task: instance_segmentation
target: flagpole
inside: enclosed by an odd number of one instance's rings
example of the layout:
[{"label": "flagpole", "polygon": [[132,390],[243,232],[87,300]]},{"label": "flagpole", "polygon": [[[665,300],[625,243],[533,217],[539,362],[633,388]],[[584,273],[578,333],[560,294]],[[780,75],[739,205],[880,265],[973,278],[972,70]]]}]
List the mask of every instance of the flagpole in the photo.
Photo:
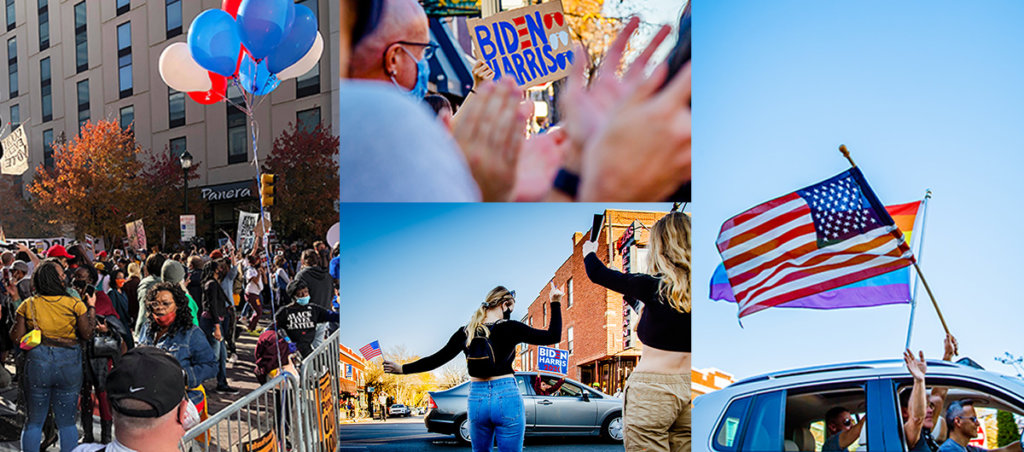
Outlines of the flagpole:
[{"label": "flagpole", "polygon": [[[927,292],[935,308],[939,318],[947,335],[950,334],[948,327],[943,317],[932,292],[918,265],[916,259],[913,260],[913,265],[917,273],[920,280],[924,285]],[[839,150],[852,166],[856,168],[856,165],[852,159],[850,153],[845,145],[840,145]]]},{"label": "flagpole", "polygon": [[[922,222],[920,232],[920,237],[918,243],[918,249],[916,255],[919,261],[923,254],[923,245],[924,241],[927,216],[927,211],[928,201],[931,197],[931,190],[927,188],[923,203]],[[909,349],[916,310],[916,297],[918,292],[920,279],[917,279],[914,286],[911,303],[912,305],[910,315],[905,349]]]}]

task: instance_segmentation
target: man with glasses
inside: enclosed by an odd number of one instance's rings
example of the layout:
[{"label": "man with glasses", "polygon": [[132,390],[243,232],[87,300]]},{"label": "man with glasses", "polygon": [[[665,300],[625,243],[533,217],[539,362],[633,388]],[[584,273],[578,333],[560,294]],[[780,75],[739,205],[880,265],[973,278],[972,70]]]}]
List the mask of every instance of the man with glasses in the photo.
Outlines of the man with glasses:
[{"label": "man with glasses", "polygon": [[374,31],[359,42],[353,49],[349,77],[356,79],[376,80],[392,83],[411,93],[417,99],[422,99],[426,93],[429,74],[429,66],[427,62],[437,48],[431,43],[428,20],[424,11],[416,0],[393,0],[384,3],[379,24]]},{"label": "man with glasses", "polygon": [[847,408],[841,407],[834,407],[827,412],[825,416],[826,429],[828,434],[827,438],[822,447],[821,452],[836,451],[844,451],[859,438],[861,431],[866,424],[866,416],[862,416],[859,422],[855,422]]},{"label": "man with glasses", "polygon": [[[973,406],[973,401],[966,399],[951,403],[946,412],[946,420],[949,431],[949,437],[938,450],[942,452],[979,452],[988,450],[968,444],[977,434],[980,423]],[[994,451],[1022,451],[1020,441],[1016,441]]]}]

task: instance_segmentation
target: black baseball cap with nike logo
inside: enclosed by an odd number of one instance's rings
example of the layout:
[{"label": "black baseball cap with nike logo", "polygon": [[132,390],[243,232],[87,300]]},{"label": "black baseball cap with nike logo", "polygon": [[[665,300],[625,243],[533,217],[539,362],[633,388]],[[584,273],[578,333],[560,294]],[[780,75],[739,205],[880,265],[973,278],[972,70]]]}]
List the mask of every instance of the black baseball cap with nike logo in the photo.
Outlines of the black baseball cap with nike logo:
[{"label": "black baseball cap with nike logo", "polygon": [[[186,375],[176,358],[160,348],[148,346],[139,346],[125,353],[107,377],[107,396],[112,406],[118,413],[132,417],[153,418],[162,416],[176,407],[184,399],[186,392]],[[135,400],[150,405],[151,409],[138,409],[139,404],[123,404],[127,400]]]}]

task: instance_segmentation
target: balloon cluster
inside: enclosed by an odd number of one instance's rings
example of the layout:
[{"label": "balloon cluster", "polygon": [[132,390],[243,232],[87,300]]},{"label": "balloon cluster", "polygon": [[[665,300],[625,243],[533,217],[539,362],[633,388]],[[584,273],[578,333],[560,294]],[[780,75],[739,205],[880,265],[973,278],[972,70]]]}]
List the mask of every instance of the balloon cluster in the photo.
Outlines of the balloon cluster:
[{"label": "balloon cluster", "polygon": [[206,105],[224,101],[228,82],[233,81],[248,93],[261,96],[270,93],[284,80],[302,75],[311,70],[319,60],[323,49],[323,39],[318,30],[317,18],[307,6],[295,4],[293,0],[223,0],[221,9],[206,10],[196,17],[189,28],[186,43],[174,43],[165,48],[159,59],[159,72],[165,83],[173,89],[187,93],[196,102]]}]

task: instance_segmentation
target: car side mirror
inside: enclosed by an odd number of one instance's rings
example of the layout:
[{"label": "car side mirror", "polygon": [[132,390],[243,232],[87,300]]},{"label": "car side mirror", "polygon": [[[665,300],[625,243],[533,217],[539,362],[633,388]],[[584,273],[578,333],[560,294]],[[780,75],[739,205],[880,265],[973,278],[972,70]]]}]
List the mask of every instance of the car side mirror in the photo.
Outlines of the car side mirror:
[{"label": "car side mirror", "polygon": [[581,400],[585,402],[589,402],[590,400],[589,394],[585,391],[581,393]]}]

